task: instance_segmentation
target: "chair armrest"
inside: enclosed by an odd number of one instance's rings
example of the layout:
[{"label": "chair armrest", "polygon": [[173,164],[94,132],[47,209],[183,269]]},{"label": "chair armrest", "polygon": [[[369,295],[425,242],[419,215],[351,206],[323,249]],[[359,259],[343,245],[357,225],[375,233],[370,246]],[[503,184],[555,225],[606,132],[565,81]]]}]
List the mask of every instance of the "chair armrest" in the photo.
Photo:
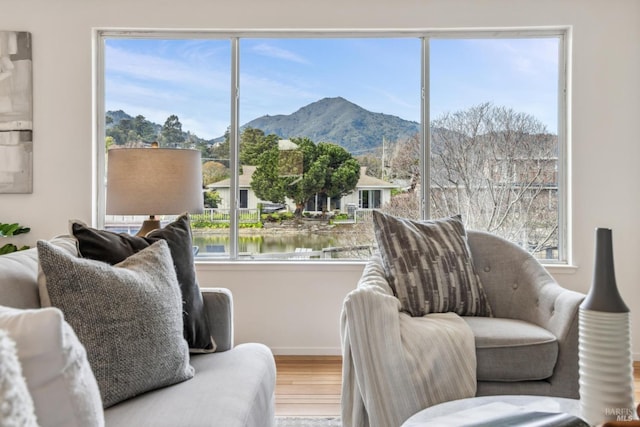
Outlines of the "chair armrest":
[{"label": "chair armrest", "polygon": [[233,300],[231,291],[225,288],[201,288],[201,292],[204,300],[204,308],[209,321],[210,331],[217,347],[216,351],[218,352],[230,350],[234,345],[233,318]]}]

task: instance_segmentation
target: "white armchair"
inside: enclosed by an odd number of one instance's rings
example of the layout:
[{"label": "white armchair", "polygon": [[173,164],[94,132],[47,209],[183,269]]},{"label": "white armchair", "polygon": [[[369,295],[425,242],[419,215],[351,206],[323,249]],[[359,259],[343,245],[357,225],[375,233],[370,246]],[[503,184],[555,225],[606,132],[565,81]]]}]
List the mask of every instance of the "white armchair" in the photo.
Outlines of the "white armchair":
[{"label": "white armchair", "polygon": [[[376,255],[367,264],[357,287],[345,299],[341,321],[343,352],[342,420],[345,427],[396,427],[418,410],[435,403],[473,395],[526,394],[578,398],[578,308],[585,295],[560,287],[538,261],[520,247],[492,234],[468,230],[467,235],[475,268],[480,278],[493,312],[493,317],[459,317],[452,313],[413,318],[400,311],[400,302],[394,295],[386,279],[381,258]],[[425,365],[424,361],[415,361],[410,349],[418,347],[422,353],[442,344],[423,341],[434,337],[425,326],[434,316],[437,322],[452,322],[455,317],[469,326],[470,333],[455,351]],[[448,371],[461,366],[474,372],[472,385],[467,384],[464,377]],[[376,389],[383,389],[396,391],[384,396],[375,396]],[[468,355],[469,364],[452,363],[462,355]],[[373,335],[383,337],[384,346],[371,339]],[[425,367],[432,372],[428,375],[419,371]],[[376,372],[370,372],[370,366],[376,366]]]}]

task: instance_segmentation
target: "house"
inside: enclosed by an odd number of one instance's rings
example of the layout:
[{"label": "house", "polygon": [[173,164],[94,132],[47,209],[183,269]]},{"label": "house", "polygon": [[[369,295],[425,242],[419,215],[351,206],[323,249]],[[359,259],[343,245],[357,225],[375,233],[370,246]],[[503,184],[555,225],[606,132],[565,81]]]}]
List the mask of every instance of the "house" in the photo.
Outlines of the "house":
[{"label": "house", "polygon": [[[371,209],[378,208],[391,199],[391,190],[398,186],[366,174],[367,168],[361,166],[359,179],[355,191],[337,200],[327,200],[326,196],[318,194],[308,202],[305,208],[305,212],[323,212],[323,210],[336,210],[344,212],[349,204],[360,209]],[[259,199],[251,188],[251,178],[257,167],[244,165],[241,173],[238,177],[239,197],[239,208],[258,209],[258,204],[268,202]],[[222,209],[229,209],[229,197],[230,179],[226,179],[207,185],[208,189],[217,191],[221,198],[221,203],[218,207]],[[295,204],[289,199],[286,205],[290,211],[295,210]]]},{"label": "house", "polygon": [[[329,0],[313,2],[292,0],[269,2],[254,0],[185,0],[170,7],[168,3],[148,0],[98,2],[70,0],[3,0],[0,15],[0,29],[30,31],[33,37],[33,192],[29,194],[0,194],[0,222],[18,222],[32,227],[17,243],[34,245],[37,239],[47,239],[66,232],[69,219],[76,218],[97,226],[102,205],[97,189],[104,181],[98,174],[99,157],[104,141],[94,131],[102,110],[94,101],[102,90],[92,78],[96,61],[93,29],[172,29],[201,29],[227,31],[271,28],[284,31],[312,29],[359,31],[370,29],[535,28],[570,26],[569,118],[566,131],[570,141],[567,149],[571,168],[566,184],[568,193],[569,263],[564,266],[548,266],[550,272],[564,287],[586,292],[592,279],[595,227],[613,228],[618,286],[626,301],[640,300],[639,276],[640,229],[635,216],[640,211],[638,121],[640,109],[640,5],[637,0],[522,0],[515,3],[510,0]],[[337,265],[262,263],[223,263],[198,263],[197,270],[200,285],[223,285],[232,289],[236,306],[235,342],[262,341],[279,354],[340,354],[338,326],[342,299],[355,285],[362,271],[362,263],[346,263]],[[640,316],[631,319],[635,360],[640,360]],[[386,96],[384,87],[367,89],[377,96]],[[219,84],[213,76],[201,84]],[[402,66],[388,62],[381,58],[381,65]],[[503,66],[524,66],[528,64],[507,64]],[[388,102],[404,102],[391,97]]]},{"label": "house", "polygon": [[[251,178],[257,167],[244,165],[238,177],[239,197],[239,206],[242,210],[246,208],[253,209],[257,209],[259,203],[263,202],[255,194],[251,188]],[[207,185],[206,187],[211,190],[215,190],[220,195],[221,201],[218,208],[223,209],[229,209],[230,205],[230,178],[229,178]]]}]

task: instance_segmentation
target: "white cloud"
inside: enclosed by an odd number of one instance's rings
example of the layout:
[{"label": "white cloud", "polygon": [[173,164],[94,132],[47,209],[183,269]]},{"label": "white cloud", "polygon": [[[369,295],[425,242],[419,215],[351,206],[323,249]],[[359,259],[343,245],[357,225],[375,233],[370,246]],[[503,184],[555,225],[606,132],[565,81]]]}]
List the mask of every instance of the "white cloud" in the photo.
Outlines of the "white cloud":
[{"label": "white cloud", "polygon": [[251,48],[252,51],[260,55],[284,60],[297,63],[304,64],[310,64],[310,62],[305,58],[291,51],[276,47],[272,45],[266,43],[262,43],[256,45]]},{"label": "white cloud", "polygon": [[177,85],[194,85],[204,88],[216,90],[228,90],[229,77],[228,72],[228,64],[221,64],[225,72],[217,72],[200,64],[195,64],[179,58],[171,59],[155,55],[134,53],[107,45],[105,52],[106,74],[116,73],[139,80],[148,85],[152,83],[173,83]]},{"label": "white cloud", "polygon": [[551,71],[556,73],[558,60],[558,39],[554,38],[541,39],[537,38],[535,39],[519,39],[515,40],[507,39],[483,39],[470,41],[476,46],[484,49],[487,54],[491,55],[492,60],[506,64],[514,71],[530,75],[546,75]]}]

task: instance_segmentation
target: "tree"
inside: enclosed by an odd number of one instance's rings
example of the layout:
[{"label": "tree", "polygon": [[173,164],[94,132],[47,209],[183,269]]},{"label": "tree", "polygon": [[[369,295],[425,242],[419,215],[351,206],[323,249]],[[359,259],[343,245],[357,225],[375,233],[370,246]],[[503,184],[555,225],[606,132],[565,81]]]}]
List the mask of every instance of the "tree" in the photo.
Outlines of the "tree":
[{"label": "tree", "polygon": [[230,148],[230,130],[231,129],[227,128],[224,135],[224,141],[217,143],[212,144],[208,147],[207,154],[202,156],[212,160],[218,162],[222,163],[225,167],[229,168],[230,166],[229,162]]},{"label": "tree", "polygon": [[157,140],[158,136],[153,124],[149,121],[142,115],[137,115],[132,121],[131,125],[136,134],[138,139],[144,142],[151,142]]},{"label": "tree", "polygon": [[430,192],[431,216],[438,217],[461,213],[468,227],[495,233],[520,244],[532,252],[557,247],[558,212],[557,207],[557,136],[548,133],[544,125],[533,116],[503,107],[496,107],[488,102],[466,110],[444,115],[432,123],[431,174]]},{"label": "tree", "polygon": [[421,142],[419,134],[415,134],[407,139],[397,142],[393,149],[392,157],[390,161],[391,179],[395,181],[404,181],[408,182],[408,192],[414,192],[419,185],[421,173],[421,166],[420,162],[421,154]]},{"label": "tree", "polygon": [[204,207],[207,208],[217,208],[221,201],[221,197],[217,191],[213,190],[208,190],[203,193],[204,201]]},{"label": "tree", "polygon": [[183,143],[185,140],[182,129],[182,125],[177,115],[170,115],[166,120],[162,128],[161,133],[161,137],[160,139],[163,146],[170,146],[174,147],[178,145]]},{"label": "tree", "polygon": [[356,156],[356,159],[362,167],[366,167],[367,175],[375,177],[382,179],[386,179],[383,176],[381,156],[382,158],[382,149],[375,149],[373,153],[364,154]]},{"label": "tree", "polygon": [[205,186],[229,177],[229,171],[227,167],[223,164],[219,162],[213,161],[208,161],[203,164],[202,168],[203,178],[203,184]]},{"label": "tree", "polygon": [[243,130],[240,136],[240,162],[244,165],[257,165],[259,156],[266,151],[272,148],[277,147],[279,138],[276,134],[271,134],[266,137],[263,130],[249,127]]},{"label": "tree", "polygon": [[105,138],[105,149],[108,151],[110,147],[112,147],[115,143],[114,137],[108,136]]},{"label": "tree", "polygon": [[299,176],[279,176],[280,167],[279,162],[280,158],[277,144],[261,154],[258,158],[256,171],[254,172],[251,187],[260,199],[278,203],[284,203],[286,198],[292,199],[296,205],[295,216],[301,216],[308,201],[316,194],[323,194],[331,198],[338,198],[350,193],[355,189],[359,178],[360,165],[350,153],[340,146],[328,143],[322,143],[316,144],[308,138],[293,138],[292,142],[298,145],[303,157],[303,174]]}]

